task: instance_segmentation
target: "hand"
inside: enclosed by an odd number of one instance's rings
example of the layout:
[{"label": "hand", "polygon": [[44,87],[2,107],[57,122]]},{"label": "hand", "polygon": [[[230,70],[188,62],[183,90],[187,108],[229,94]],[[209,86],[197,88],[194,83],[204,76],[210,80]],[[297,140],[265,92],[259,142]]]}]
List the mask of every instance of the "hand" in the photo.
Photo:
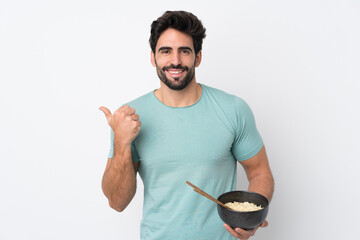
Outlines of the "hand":
[{"label": "hand", "polygon": [[226,224],[224,224],[224,226],[229,233],[233,236],[241,240],[246,240],[250,238],[250,237],[255,235],[255,233],[259,227],[267,227],[268,225],[268,223],[265,219],[265,221],[255,228],[251,230],[247,231],[243,229],[237,228],[235,230],[228,225]]},{"label": "hand", "polygon": [[106,118],[109,125],[112,129],[114,133],[114,136],[116,140],[120,141],[121,144],[130,145],[135,138],[139,132],[141,127],[141,123],[139,120],[139,115],[135,113],[135,109],[128,106],[124,105],[117,110],[112,114],[110,110],[103,106],[99,108],[105,115]]}]

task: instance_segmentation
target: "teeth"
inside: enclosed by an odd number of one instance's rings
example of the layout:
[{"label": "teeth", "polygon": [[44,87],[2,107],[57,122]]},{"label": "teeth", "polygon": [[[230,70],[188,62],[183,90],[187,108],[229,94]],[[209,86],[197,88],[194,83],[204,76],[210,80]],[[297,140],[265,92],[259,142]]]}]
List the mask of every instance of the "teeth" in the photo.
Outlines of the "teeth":
[{"label": "teeth", "polygon": [[168,71],[172,74],[178,74],[182,72],[183,71]]}]

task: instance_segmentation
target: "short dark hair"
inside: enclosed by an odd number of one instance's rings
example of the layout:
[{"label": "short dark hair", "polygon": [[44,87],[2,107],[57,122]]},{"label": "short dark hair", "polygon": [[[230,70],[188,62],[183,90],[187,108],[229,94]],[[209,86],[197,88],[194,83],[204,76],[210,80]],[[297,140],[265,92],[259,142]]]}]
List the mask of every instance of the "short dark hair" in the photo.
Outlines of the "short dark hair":
[{"label": "short dark hair", "polygon": [[205,38],[206,34],[205,35],[206,30],[203,26],[201,22],[196,16],[189,12],[183,11],[166,11],[163,15],[156,20],[152,22],[151,27],[151,33],[149,41],[152,50],[155,55],[157,41],[162,33],[169,28],[172,28],[189,35],[192,37],[194,46],[195,53],[197,54],[202,48],[203,39]]}]

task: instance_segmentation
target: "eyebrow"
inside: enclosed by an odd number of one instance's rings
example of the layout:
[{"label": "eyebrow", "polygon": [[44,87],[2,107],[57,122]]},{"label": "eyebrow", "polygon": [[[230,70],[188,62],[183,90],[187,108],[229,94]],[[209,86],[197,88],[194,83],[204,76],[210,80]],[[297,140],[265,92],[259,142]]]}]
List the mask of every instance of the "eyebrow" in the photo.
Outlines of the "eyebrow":
[{"label": "eyebrow", "polygon": [[167,46],[163,47],[161,47],[158,49],[158,53],[159,52],[163,50],[170,50],[173,48],[169,47],[165,47]]},{"label": "eyebrow", "polygon": [[185,47],[179,47],[180,50],[190,50],[188,51],[192,52],[192,49],[189,47],[183,46]]},{"label": "eyebrow", "polygon": [[[165,46],[164,47],[160,47],[158,50],[158,52],[162,51],[163,50],[172,50],[173,48]],[[181,47],[180,47],[177,49],[184,50],[188,50],[192,52],[194,51],[189,47],[183,46]]]}]

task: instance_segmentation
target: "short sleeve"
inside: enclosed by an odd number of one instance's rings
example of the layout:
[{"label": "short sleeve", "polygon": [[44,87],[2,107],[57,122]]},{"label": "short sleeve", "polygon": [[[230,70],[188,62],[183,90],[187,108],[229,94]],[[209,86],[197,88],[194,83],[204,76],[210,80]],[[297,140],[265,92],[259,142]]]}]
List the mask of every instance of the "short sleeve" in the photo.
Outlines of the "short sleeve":
[{"label": "short sleeve", "polygon": [[232,148],[232,152],[237,161],[241,161],[246,160],[254,156],[259,152],[263,145],[262,139],[256,127],[255,119],[253,113],[247,103],[238,97],[236,100],[236,133]]},{"label": "short sleeve", "polygon": [[[108,156],[108,158],[113,158],[114,150],[114,134],[112,130],[111,129],[110,136],[110,148]],[[139,158],[137,153],[135,145],[135,141],[133,141],[131,145],[132,159],[133,162],[139,162]]]}]

